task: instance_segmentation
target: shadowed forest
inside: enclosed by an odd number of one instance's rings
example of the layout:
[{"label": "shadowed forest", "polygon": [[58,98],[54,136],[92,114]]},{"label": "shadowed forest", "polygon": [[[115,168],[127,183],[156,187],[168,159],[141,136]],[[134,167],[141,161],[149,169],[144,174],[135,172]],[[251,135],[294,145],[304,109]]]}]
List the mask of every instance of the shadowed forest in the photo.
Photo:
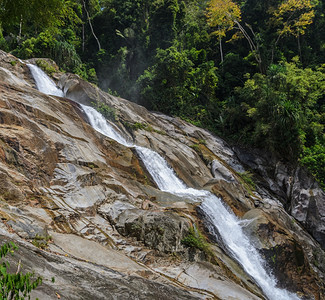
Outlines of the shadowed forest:
[{"label": "shadowed forest", "polygon": [[48,57],[54,60],[63,71],[72,72],[97,85],[106,92],[131,100],[152,110],[179,117],[194,124],[208,129],[232,143],[267,150],[286,161],[305,165],[324,188],[325,184],[325,22],[324,10],[325,1],[309,0],[248,0],[244,1],[220,0],[202,1],[194,0],[10,0],[0,0],[0,48],[22,59],[37,57]]}]

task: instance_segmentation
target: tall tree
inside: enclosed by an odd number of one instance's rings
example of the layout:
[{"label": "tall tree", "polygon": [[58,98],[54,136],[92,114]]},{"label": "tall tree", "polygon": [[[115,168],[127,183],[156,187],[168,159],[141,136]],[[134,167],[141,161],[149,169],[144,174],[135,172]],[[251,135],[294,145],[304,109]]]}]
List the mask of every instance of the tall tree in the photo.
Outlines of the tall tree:
[{"label": "tall tree", "polygon": [[[211,27],[215,27],[218,29],[213,33],[219,35],[219,42],[222,60],[223,62],[223,57],[221,43],[221,38],[225,36],[227,31],[234,29],[238,29],[247,41],[252,52],[258,64],[260,70],[262,73],[262,59],[260,54],[259,45],[255,38],[256,37],[255,33],[250,25],[246,24],[249,30],[249,32],[240,24],[241,18],[241,12],[239,6],[231,0],[212,0],[208,3],[207,12],[207,19],[208,23]],[[238,39],[238,34],[236,32],[231,39]]]},{"label": "tall tree", "polygon": [[220,50],[221,62],[223,62],[224,58],[223,59],[222,38],[226,37],[226,32],[233,29],[235,25],[241,20],[241,12],[239,6],[231,0],[211,0],[208,5],[207,10],[207,17],[208,25],[217,29],[212,33],[218,36]]},{"label": "tall tree", "polygon": [[30,23],[32,23],[36,29],[44,29],[44,27],[55,26],[62,24],[62,18],[67,16],[67,14],[71,13],[68,3],[70,1],[58,0],[14,0],[16,1],[8,0],[2,0],[0,3],[0,17],[2,28],[10,28],[19,24],[19,32],[16,34],[21,34],[22,27],[26,26]]},{"label": "tall tree", "polygon": [[315,14],[314,8],[318,4],[318,0],[285,0],[277,7],[273,13],[273,21],[278,27],[277,34],[278,36],[275,42],[275,46],[277,45],[280,39],[284,36],[288,35],[292,35],[297,38],[299,54],[301,59],[301,53],[300,36],[305,34],[307,28],[313,21]]}]

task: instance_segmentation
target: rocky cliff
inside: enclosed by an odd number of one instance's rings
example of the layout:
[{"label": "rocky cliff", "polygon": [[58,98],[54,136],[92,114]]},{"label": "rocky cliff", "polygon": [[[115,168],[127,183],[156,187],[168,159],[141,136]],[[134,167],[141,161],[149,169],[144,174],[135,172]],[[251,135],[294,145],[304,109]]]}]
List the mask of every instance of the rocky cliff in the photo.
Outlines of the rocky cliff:
[{"label": "rocky cliff", "polygon": [[1,241],[13,240],[20,247],[15,256],[21,258],[25,270],[33,270],[44,278],[44,284],[33,292],[33,296],[44,299],[125,299],[265,299],[261,290],[227,252],[227,248],[211,231],[208,223],[197,204],[159,190],[134,149],[126,147],[100,134],[91,127],[79,104],[103,103],[110,108],[111,116],[110,122],[124,136],[138,145],[153,149],[163,156],[181,179],[190,187],[208,190],[221,197],[242,221],[243,227],[267,262],[269,268],[277,277],[279,286],[298,294],[303,299],[324,299],[325,245],[324,235],[325,231],[324,193],[303,169],[288,165],[260,153],[229,147],[224,141],[208,132],[178,119],[151,112],[129,101],[111,96],[72,74],[54,73],[53,77],[65,93],[66,98],[46,95],[38,91],[26,63],[6,53],[0,52],[0,225]]}]

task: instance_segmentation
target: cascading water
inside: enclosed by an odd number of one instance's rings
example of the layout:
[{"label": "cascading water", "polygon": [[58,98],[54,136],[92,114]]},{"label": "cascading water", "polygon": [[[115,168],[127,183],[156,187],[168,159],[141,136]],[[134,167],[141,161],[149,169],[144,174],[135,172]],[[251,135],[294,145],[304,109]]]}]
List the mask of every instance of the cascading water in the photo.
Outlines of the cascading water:
[{"label": "cascading water", "polygon": [[162,190],[178,196],[183,196],[202,203],[200,206],[205,216],[218,232],[231,255],[240,263],[243,268],[255,281],[261,288],[268,299],[277,300],[300,299],[296,295],[282,289],[277,288],[275,278],[267,273],[264,263],[258,252],[252,245],[240,226],[240,222],[232,212],[227,210],[221,200],[210,192],[189,188],[180,180],[162,157],[157,153],[147,148],[137,146],[130,143],[120,134],[108,124],[104,117],[94,109],[90,107],[81,105],[94,129],[124,145],[128,147],[135,147],[136,151],[159,188]]},{"label": "cascading water", "polygon": [[102,116],[100,113],[93,108],[85,105],[79,104],[82,108],[86,114],[91,125],[95,130],[110,138],[127,147],[132,147],[133,145],[132,143],[128,143],[124,137],[115,130],[108,123],[104,117],[98,119],[98,115]]},{"label": "cascading water", "polygon": [[250,243],[247,237],[240,226],[240,222],[232,212],[228,211],[219,198],[207,191],[200,190],[189,188],[180,180],[162,157],[158,153],[147,148],[137,146],[129,143],[120,135],[115,132],[111,127],[106,131],[108,124],[103,116],[93,108],[81,105],[88,117],[92,126],[96,130],[128,147],[133,146],[136,150],[147,169],[156,183],[160,190],[165,191],[180,196],[190,198],[194,201],[200,201],[202,210],[206,217],[219,233],[224,243],[233,256],[242,266],[245,270],[256,282],[262,289],[266,296],[270,299],[282,300],[295,299],[299,299],[297,296],[285,290],[277,288],[275,278],[267,273],[263,261],[258,252]]},{"label": "cascading water", "polygon": [[57,96],[64,97],[64,95],[63,91],[58,88],[53,81],[53,80],[48,77],[46,73],[36,66],[32,64],[27,64],[31,72],[36,84],[38,90],[44,93],[49,95],[53,95]]}]

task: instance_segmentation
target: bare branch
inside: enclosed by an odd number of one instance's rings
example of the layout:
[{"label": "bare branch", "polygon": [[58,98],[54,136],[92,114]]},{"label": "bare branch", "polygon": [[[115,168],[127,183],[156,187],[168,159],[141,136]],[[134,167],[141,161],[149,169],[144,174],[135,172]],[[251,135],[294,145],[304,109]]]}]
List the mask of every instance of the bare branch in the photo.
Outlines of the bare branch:
[{"label": "bare branch", "polygon": [[93,28],[90,18],[88,11],[86,7],[85,0],[83,0],[83,4],[85,11],[87,15],[87,20],[88,18],[89,25],[91,29],[92,34],[96,40],[98,45],[99,50],[101,50],[101,45],[98,38],[97,37],[93,29]]}]

